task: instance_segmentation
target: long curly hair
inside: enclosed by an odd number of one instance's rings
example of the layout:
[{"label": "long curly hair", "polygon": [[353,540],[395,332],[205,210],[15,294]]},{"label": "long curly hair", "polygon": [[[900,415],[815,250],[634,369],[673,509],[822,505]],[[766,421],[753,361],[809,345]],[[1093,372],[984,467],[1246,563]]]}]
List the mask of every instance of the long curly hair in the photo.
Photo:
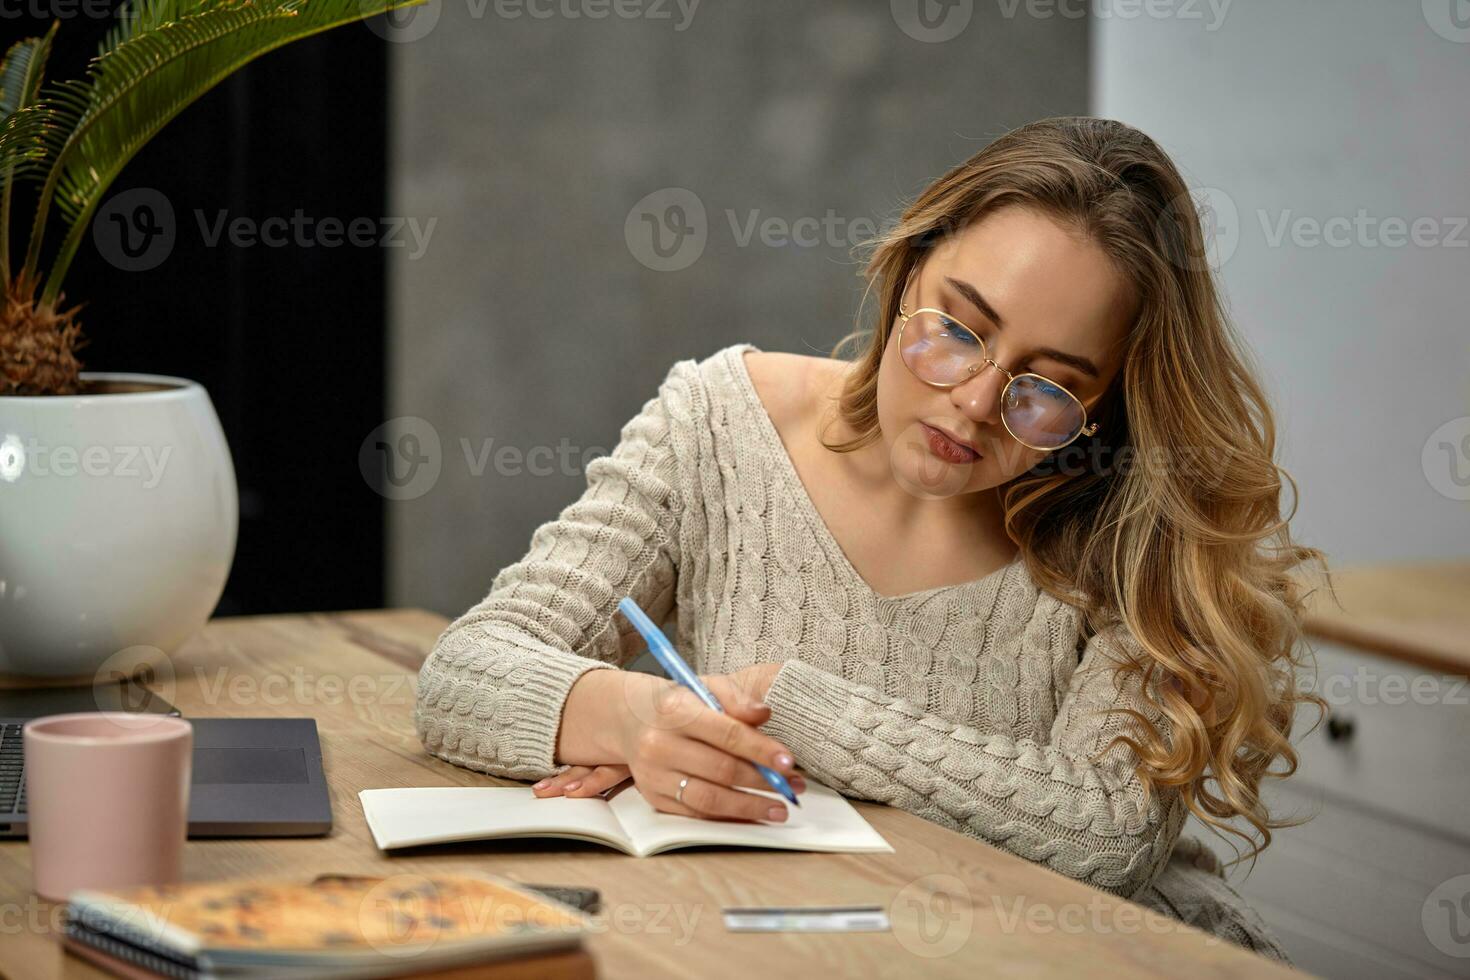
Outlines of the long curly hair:
[{"label": "long curly hair", "polygon": [[[1246,350],[1227,317],[1209,262],[1199,209],[1174,164],[1148,135],[1114,120],[1061,116],[1031,123],[1003,135],[925,188],[891,228],[866,244],[864,304],[875,287],[881,304],[875,327],[847,334],[831,352],[835,358],[850,341],[867,345],[854,356],[835,409],[856,437],[826,447],[847,453],[879,439],[877,385],[880,364],[907,279],[937,242],[1000,207],[1023,205],[1078,231],[1103,250],[1136,290],[1139,312],[1124,342],[1122,367],[1092,413],[1100,428],[998,488],[1007,530],[1039,588],[1081,610],[1084,638],[1116,626],[1131,635],[1122,672],[1139,672],[1172,726],[1168,738],[1137,711],[1122,709],[1139,723],[1138,738],[1118,736],[1136,752],[1145,787],[1174,787],[1204,824],[1242,839],[1252,860],[1271,843],[1271,830],[1303,822],[1273,819],[1261,795],[1262,778],[1294,774],[1299,760],[1290,740],[1298,704],[1328,705],[1299,680],[1303,603],[1314,581],[1298,567],[1312,561],[1331,590],[1325,554],[1293,543],[1282,508],[1283,476],[1297,490],[1289,474],[1275,463],[1275,418]],[[1238,817],[1254,830],[1237,830]]]}]

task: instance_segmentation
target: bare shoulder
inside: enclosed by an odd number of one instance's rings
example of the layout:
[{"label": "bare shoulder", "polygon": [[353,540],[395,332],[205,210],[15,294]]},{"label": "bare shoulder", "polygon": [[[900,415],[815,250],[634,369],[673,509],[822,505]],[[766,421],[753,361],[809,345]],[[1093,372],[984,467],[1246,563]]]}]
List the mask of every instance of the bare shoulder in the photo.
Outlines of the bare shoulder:
[{"label": "bare shoulder", "polygon": [[778,430],[787,431],[786,426],[808,417],[815,411],[822,396],[830,390],[845,364],[837,359],[774,351],[746,351],[743,355],[748,373],[756,392]]}]

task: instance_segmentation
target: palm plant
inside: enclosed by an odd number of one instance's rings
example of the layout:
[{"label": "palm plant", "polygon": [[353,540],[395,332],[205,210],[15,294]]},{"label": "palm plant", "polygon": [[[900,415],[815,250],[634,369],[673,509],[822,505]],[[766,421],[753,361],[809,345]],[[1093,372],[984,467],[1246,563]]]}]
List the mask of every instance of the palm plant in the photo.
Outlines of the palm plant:
[{"label": "palm plant", "polygon": [[[67,307],[61,285],[107,188],[137,151],[178,113],[250,60],[295,40],[423,0],[129,0],[81,78],[42,86],[43,73],[57,28],[13,44],[0,64],[0,269],[4,292],[0,318],[0,395],[74,394],[80,389],[78,306]],[[34,188],[34,208],[25,255],[11,256],[12,193],[22,181]],[[41,258],[54,212],[61,238],[45,270]]]}]

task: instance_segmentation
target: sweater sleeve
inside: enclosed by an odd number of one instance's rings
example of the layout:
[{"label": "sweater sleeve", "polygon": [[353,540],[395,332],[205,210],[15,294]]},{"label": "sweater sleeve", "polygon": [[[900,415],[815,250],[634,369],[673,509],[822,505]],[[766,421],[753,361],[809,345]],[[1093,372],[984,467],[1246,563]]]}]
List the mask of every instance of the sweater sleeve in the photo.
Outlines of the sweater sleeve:
[{"label": "sweater sleeve", "polygon": [[762,728],[791,747],[801,765],[819,780],[848,795],[893,805],[993,844],[1099,888],[1128,898],[1148,885],[1167,861],[1187,815],[1177,790],[1154,788],[1146,803],[1135,752],[1122,742],[1106,746],[1121,731],[1139,738],[1135,720],[1108,708],[1138,710],[1168,737],[1167,717],[1143,694],[1140,674],[1119,675],[1112,645],[1122,634],[1119,626],[1091,638],[1064,694],[1045,744],[956,724],[914,705],[794,659],[784,662],[767,695],[773,718]]},{"label": "sweater sleeve", "polygon": [[557,770],[555,754],[562,710],[570,688],[588,670],[626,665],[638,649],[626,623],[614,616],[617,601],[629,595],[660,623],[674,604],[676,573],[680,562],[681,446],[689,439],[688,417],[701,396],[695,361],[676,363],[656,393],[621,430],[619,443],[610,454],[593,459],[586,467],[587,486],[581,497],[534,531],[527,555],[497,574],[486,597],[446,627],[420,670],[415,718],[417,732],[426,749],[435,756],[475,770],[518,779],[540,778]]}]

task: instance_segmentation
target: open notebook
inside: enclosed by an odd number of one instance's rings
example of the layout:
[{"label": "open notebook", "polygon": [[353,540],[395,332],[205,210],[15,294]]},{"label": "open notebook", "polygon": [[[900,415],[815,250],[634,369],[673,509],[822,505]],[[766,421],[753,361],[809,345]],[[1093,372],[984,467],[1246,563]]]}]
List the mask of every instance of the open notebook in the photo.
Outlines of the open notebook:
[{"label": "open notebook", "polygon": [[639,857],[683,847],[714,845],[829,852],[892,852],[892,848],[839,793],[808,780],[800,807],[790,807],[786,823],[746,823],[692,818],[657,812],[632,785],[623,788],[610,799],[535,798],[530,787],[476,787],[371,789],[359,792],[367,823],[380,850],[431,844],[499,838],[555,837],[600,843]]}]

